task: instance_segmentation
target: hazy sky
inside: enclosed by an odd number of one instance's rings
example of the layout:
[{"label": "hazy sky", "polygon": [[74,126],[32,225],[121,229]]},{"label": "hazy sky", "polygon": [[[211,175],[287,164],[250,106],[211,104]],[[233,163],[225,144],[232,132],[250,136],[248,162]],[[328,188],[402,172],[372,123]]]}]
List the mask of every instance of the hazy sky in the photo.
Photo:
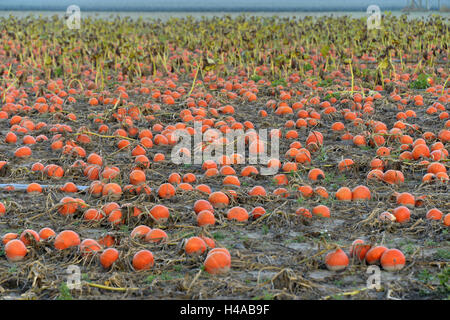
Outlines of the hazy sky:
[{"label": "hazy sky", "polygon": [[[69,5],[73,4],[77,5],[83,10],[133,10],[137,11],[144,10],[212,10],[217,9],[222,10],[226,9],[265,10],[291,10],[295,9],[314,10],[324,10],[324,11],[341,9],[365,10],[369,5],[374,4],[378,5],[381,10],[392,10],[404,8],[408,0],[189,0],[80,0],[0,0],[0,10],[65,10]],[[438,0],[429,0],[433,7],[437,7]],[[450,0],[441,0],[441,4],[450,6]]]}]

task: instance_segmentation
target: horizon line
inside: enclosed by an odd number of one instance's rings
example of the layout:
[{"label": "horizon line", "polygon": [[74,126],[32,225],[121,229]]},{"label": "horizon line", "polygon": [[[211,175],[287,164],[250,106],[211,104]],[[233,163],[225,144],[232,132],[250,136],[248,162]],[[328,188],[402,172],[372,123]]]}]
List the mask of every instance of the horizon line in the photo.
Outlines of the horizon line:
[{"label": "horizon line", "polygon": [[[83,9],[80,11],[89,12],[292,12],[361,12],[365,12],[367,9],[353,8],[343,9],[339,8],[315,9],[293,8],[257,8],[253,9],[241,8],[218,8],[196,9],[190,8],[164,9],[160,8],[156,9],[139,9],[135,8],[129,9],[124,8],[124,9],[109,8],[109,9]],[[21,8],[5,9],[0,7],[0,11],[24,11],[43,12],[47,11],[54,12],[65,12],[67,9],[55,9],[57,8],[39,9]],[[383,11],[402,11],[402,8],[387,8],[385,9],[380,9]],[[431,12],[435,11],[439,12],[439,10],[432,9],[434,10],[422,11],[425,12]]]}]

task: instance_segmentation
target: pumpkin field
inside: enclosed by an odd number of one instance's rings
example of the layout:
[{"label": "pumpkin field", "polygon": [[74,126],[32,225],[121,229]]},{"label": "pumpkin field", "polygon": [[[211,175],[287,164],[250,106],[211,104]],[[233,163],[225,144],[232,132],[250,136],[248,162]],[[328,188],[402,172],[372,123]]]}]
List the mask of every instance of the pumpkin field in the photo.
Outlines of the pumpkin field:
[{"label": "pumpkin field", "polygon": [[[253,300],[290,299],[373,299],[377,300],[442,299],[450,298],[450,227],[449,158],[450,143],[449,18],[437,15],[421,19],[383,14],[381,29],[367,29],[366,18],[318,16],[299,19],[249,16],[204,18],[136,19],[113,17],[109,19],[83,18],[79,29],[69,29],[64,18],[52,17],[0,18],[0,238],[0,299],[62,300],[73,299],[248,299]],[[178,131],[197,138],[178,151],[187,157],[185,162],[174,161],[174,151],[180,141]],[[236,147],[240,138],[246,152]],[[214,157],[206,158],[207,150],[213,150]],[[194,160],[194,154],[203,155],[200,162]],[[232,152],[218,152],[231,146]]]}]

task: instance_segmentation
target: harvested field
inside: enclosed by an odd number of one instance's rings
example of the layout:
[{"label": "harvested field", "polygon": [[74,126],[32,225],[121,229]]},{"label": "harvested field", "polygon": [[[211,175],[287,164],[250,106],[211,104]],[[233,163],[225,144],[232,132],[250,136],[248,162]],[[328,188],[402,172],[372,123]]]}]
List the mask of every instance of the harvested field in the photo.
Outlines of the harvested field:
[{"label": "harvested field", "polygon": [[[383,15],[383,29],[367,30],[366,19],[320,17],[299,19],[249,17],[201,19],[170,19],[166,22],[122,19],[82,19],[80,30],[70,30],[60,18],[0,18],[0,234],[3,238],[0,254],[0,299],[257,299],[449,299],[450,243],[449,148],[450,144],[448,19],[438,16],[424,20]],[[225,134],[242,130],[245,153],[238,149],[213,161],[174,163],[172,153],[177,146],[176,129],[201,136],[183,151],[193,156],[200,150],[218,150],[233,143]],[[403,255],[391,259],[386,252],[370,263],[365,250],[378,246],[399,250]],[[210,201],[213,221],[203,226],[196,205],[200,199]],[[279,146],[279,155],[251,163],[252,157]],[[203,246],[192,254],[186,245],[192,237],[203,237]],[[58,238],[64,230],[74,231],[79,238],[69,245]],[[152,252],[152,261],[135,257],[142,249]],[[328,253],[342,252],[336,265],[326,259]],[[229,202],[224,204],[209,195],[219,191]],[[117,260],[102,254],[109,248],[118,250]],[[153,242],[148,230],[163,230]],[[231,258],[224,252],[209,253],[213,247],[227,249]],[[379,287],[372,288],[370,280],[379,275]],[[135,236],[137,226],[147,226],[142,234]],[[340,192],[344,186],[350,189],[343,199]],[[271,165],[276,174],[262,174]],[[41,229],[48,228],[55,233],[45,236]],[[233,220],[231,208],[241,209]],[[111,267],[105,267],[103,259],[111,259]],[[280,144],[270,144],[276,135]],[[213,256],[218,266],[206,260]],[[351,248],[357,238],[363,242]],[[262,206],[262,213],[252,211]]]}]

